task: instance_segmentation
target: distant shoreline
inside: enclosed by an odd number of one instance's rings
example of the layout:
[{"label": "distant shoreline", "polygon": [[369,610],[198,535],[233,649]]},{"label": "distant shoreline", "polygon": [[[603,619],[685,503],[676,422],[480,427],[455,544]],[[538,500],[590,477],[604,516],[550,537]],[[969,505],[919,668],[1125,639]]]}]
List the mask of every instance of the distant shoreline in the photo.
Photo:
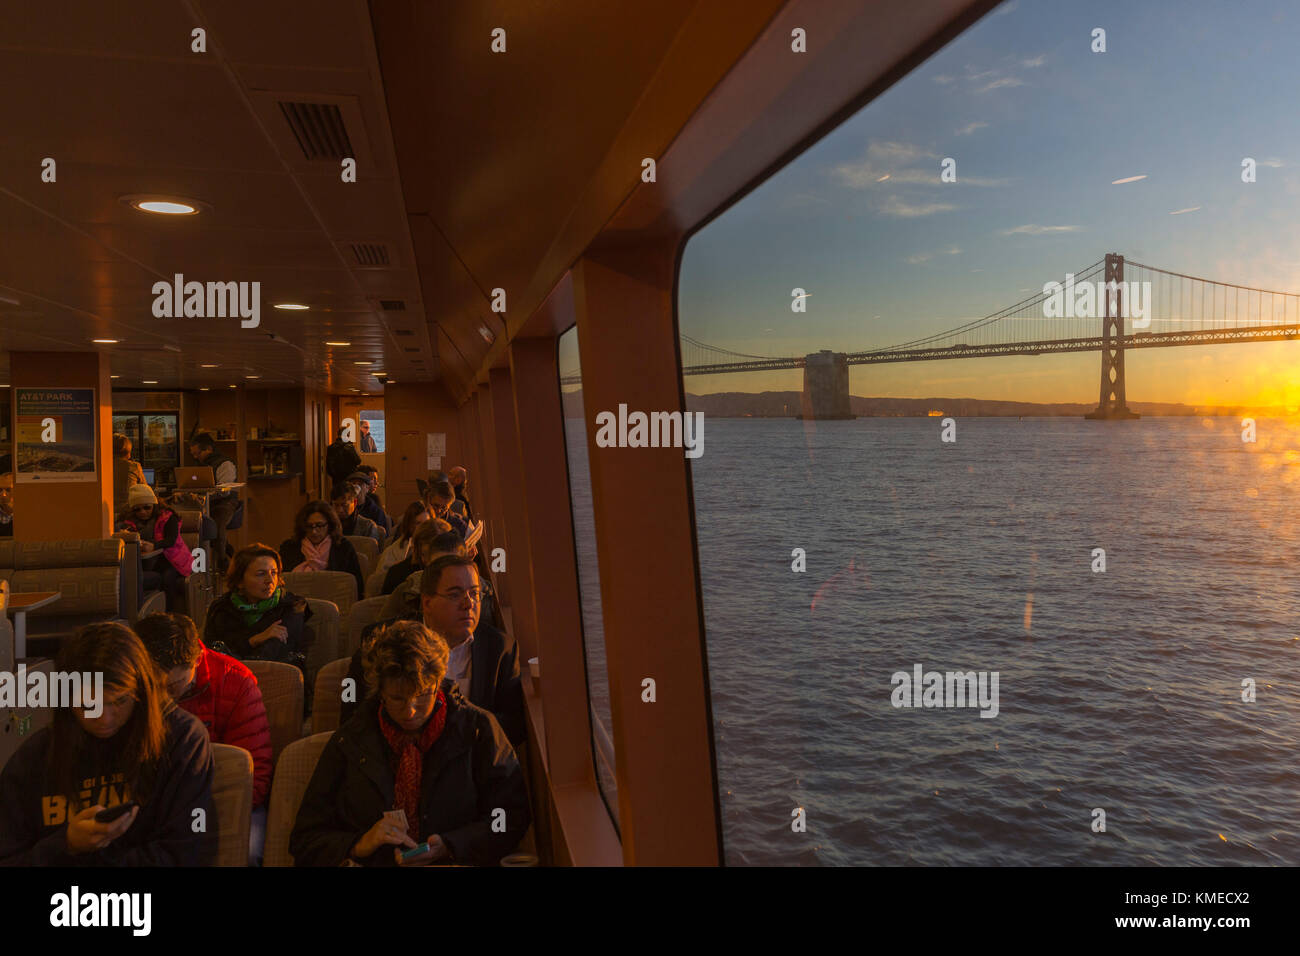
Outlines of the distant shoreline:
[{"label": "distant shoreline", "polygon": [[[990,417],[1082,417],[1096,408],[1096,403],[1042,403],[947,397],[907,398],[868,397],[850,396],[850,410],[858,418],[926,418],[936,411],[955,418]],[[718,418],[755,418],[796,419],[801,415],[802,394],[796,391],[783,392],[686,394],[687,410]],[[1296,415],[1300,410],[1279,406],[1217,405],[1189,405],[1182,403],[1129,401],[1129,408],[1143,417],[1246,417],[1283,418]],[[579,417],[581,390],[563,393],[565,417]]]}]

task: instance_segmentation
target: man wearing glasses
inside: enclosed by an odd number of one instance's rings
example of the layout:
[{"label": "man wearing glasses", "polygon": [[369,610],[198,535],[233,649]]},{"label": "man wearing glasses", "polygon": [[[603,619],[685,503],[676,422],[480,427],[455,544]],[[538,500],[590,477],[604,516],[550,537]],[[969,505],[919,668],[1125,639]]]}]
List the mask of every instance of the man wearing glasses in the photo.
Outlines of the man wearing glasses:
[{"label": "man wearing glasses", "polygon": [[[510,636],[481,620],[482,586],[474,560],[462,555],[445,555],[434,560],[423,573],[420,592],[420,617],[425,626],[441,636],[451,649],[446,677],[455,681],[462,694],[476,705],[492,712],[514,746],[524,742],[525,731],[517,645]],[[361,668],[361,659],[369,639],[392,621],[383,621],[369,627],[363,636],[361,649],[354,655],[349,675],[355,679],[357,688],[365,686]],[[356,707],[344,703],[340,720],[345,724]]]}]

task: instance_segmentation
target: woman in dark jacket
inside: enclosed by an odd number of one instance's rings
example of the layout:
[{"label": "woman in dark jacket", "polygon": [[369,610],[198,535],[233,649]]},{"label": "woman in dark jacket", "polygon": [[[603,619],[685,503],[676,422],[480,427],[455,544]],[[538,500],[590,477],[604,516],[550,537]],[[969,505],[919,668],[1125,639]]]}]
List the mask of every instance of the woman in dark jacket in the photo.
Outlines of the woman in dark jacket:
[{"label": "woman in dark jacket", "polygon": [[357,580],[357,600],[365,597],[365,583],[355,549],[345,536],[339,519],[334,509],[325,501],[314,501],[306,503],[295,516],[293,537],[284,541],[280,547],[280,557],[284,571],[302,571],[323,570],[348,572]]},{"label": "woman in dark jacket", "polygon": [[[511,745],[492,714],[466,701],[445,677],[450,654],[446,642],[418,621],[400,621],[387,626],[371,644],[365,656],[366,682],[376,691],[326,745],[305,793],[288,846],[297,866],[338,866],[350,861],[365,866],[424,865],[432,863],[495,865],[515,848],[531,822],[523,774]],[[405,862],[400,853],[417,847],[423,851]]]},{"label": "woman in dark jacket", "polygon": [[226,579],[226,593],[209,607],[203,637],[204,644],[211,649],[242,659],[269,660],[302,665],[309,637],[304,626],[312,614],[304,598],[297,597],[282,587],[280,555],[266,544],[254,544],[241,549],[233,558]]},{"label": "woman in dark jacket", "polygon": [[[95,701],[96,688],[83,687],[82,699],[54,710],[52,725],[29,737],[6,764],[0,778],[0,866],[195,866],[212,864],[216,851],[216,828],[211,791],[213,764],[207,731],[198,719],[175,706],[157,679],[154,666],[140,639],[124,625],[103,622],[82,628],[61,646],[54,672],[103,675]],[[96,820],[98,813],[132,802],[136,806],[111,821]],[[208,825],[199,833],[193,828],[199,810]]]}]

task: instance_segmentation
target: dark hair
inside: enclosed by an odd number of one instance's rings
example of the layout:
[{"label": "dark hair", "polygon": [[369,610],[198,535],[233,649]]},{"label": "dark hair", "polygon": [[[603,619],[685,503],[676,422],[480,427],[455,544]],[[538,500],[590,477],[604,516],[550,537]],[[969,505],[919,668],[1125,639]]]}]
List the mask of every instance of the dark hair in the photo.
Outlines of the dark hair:
[{"label": "dark hair", "polygon": [[378,470],[375,466],[363,464],[356,469],[357,473],[362,473],[368,475],[378,475]]},{"label": "dark hair", "polygon": [[162,671],[168,672],[178,667],[191,665],[197,662],[203,650],[195,624],[188,616],[177,613],[154,613],[140,619],[132,628],[140,638],[153,661]]},{"label": "dark hair", "polygon": [[215,445],[212,435],[206,432],[201,432],[194,436],[189,440],[189,444],[206,450],[214,449]]},{"label": "dark hair", "polygon": [[439,536],[452,530],[450,524],[436,517],[432,517],[427,521],[422,523],[412,539],[417,561],[424,550]]},{"label": "dark hair", "polygon": [[341,523],[336,513],[329,503],[317,500],[309,502],[301,507],[295,516],[293,533],[295,541],[300,541],[307,536],[306,522],[312,514],[320,514],[325,517],[329,525],[329,535],[333,542],[339,542],[343,536]]},{"label": "dark hair", "polygon": [[359,497],[356,488],[351,482],[344,481],[335,483],[331,488],[330,493],[330,499],[331,503],[335,501],[350,497],[355,499]]},{"label": "dark hair", "polygon": [[440,533],[430,539],[426,539],[421,543],[422,547],[417,553],[417,558],[422,564],[424,553],[465,555],[467,551],[462,538],[458,532],[452,530]]},{"label": "dark hair", "polygon": [[418,690],[439,687],[448,669],[449,649],[445,640],[419,621],[397,621],[384,627],[372,638],[363,652],[363,671],[367,685],[376,693],[387,680],[409,681]]},{"label": "dark hair", "polygon": [[274,559],[278,576],[283,571],[279,552],[267,545],[259,542],[244,547],[237,551],[231,560],[225,581],[227,593],[235,592],[254,560],[263,557],[270,557]]},{"label": "dark hair", "polygon": [[113,456],[119,458],[124,458],[129,457],[132,447],[132,443],[130,438],[124,434],[116,433],[112,436],[112,446]]},{"label": "dark hair", "polygon": [[477,574],[477,566],[473,560],[462,554],[440,556],[429,564],[421,578],[420,594],[428,596],[436,594],[444,571],[449,568],[458,566],[474,568]]},{"label": "dark hair", "polygon": [[424,498],[426,501],[432,497],[455,499],[455,492],[448,479],[443,478],[430,482],[425,493]]},{"label": "dark hair", "polygon": [[[164,689],[159,686],[154,666],[140,638],[126,626],[118,623],[97,623],[80,628],[60,647],[54,670],[67,673],[103,673],[104,705],[110,690],[120,689],[135,697],[136,704],[129,720],[107,741],[93,741],[93,749],[105,767],[122,768],[132,799],[142,803],[147,802],[165,753],[167,733],[164,715],[171,705]],[[54,711],[47,761],[48,783],[67,799],[69,817],[96,801],[99,789],[93,788],[87,804],[82,799],[86,753],[92,742],[78,722],[73,708],[63,707]]]},{"label": "dark hair", "polygon": [[397,540],[410,540],[416,532],[416,519],[422,514],[428,514],[426,506],[421,502],[412,502],[406,509],[398,523],[398,533]]}]

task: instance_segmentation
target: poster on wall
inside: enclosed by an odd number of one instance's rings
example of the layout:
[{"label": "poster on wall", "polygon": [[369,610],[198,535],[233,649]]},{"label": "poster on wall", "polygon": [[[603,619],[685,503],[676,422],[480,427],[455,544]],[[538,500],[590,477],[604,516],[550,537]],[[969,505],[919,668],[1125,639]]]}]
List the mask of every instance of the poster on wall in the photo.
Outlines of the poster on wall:
[{"label": "poster on wall", "polygon": [[446,453],[446,433],[427,433],[427,466],[429,471],[441,470],[442,459]]},{"label": "poster on wall", "polygon": [[15,441],[16,481],[21,482],[92,482],[96,480],[95,448],[95,420],[96,408],[93,388],[15,388],[14,393],[16,426]]}]

